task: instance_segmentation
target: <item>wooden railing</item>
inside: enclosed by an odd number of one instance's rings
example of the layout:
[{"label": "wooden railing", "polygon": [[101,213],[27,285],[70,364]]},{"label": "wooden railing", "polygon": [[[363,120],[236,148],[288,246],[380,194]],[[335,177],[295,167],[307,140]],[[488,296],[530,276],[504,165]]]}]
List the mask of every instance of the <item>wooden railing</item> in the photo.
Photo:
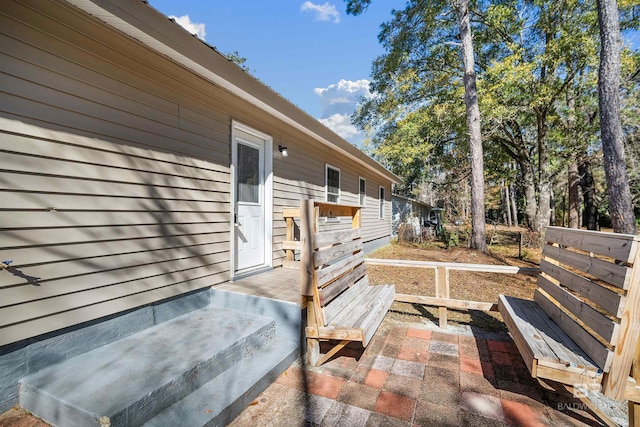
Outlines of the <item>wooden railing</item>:
[{"label": "wooden railing", "polygon": [[460,309],[484,311],[497,311],[497,303],[450,299],[450,286],[449,275],[450,271],[464,271],[509,274],[518,274],[537,275],[539,268],[525,268],[514,266],[475,264],[424,261],[365,258],[365,264],[372,265],[395,267],[424,268],[435,270],[435,297],[404,294],[396,294],[395,301],[416,304],[421,304],[439,307],[439,326],[443,328],[447,327],[447,309]]},{"label": "wooden railing", "polygon": [[[448,262],[440,262],[365,258],[365,264],[370,265],[396,267],[433,269],[435,273],[435,296],[429,296],[402,294],[396,294],[395,301],[404,303],[421,304],[439,307],[439,327],[447,327],[447,309],[460,309],[486,311],[497,311],[497,302],[484,302],[450,299],[450,286],[449,275],[450,271],[464,271],[509,274],[516,274],[537,275],[539,268],[525,268],[513,266],[477,264],[467,264]],[[286,222],[286,235],[282,245],[285,252],[284,268],[301,269],[301,261],[295,259],[295,252],[301,250],[300,236],[308,235],[311,231],[298,229],[296,234],[296,226],[300,227],[303,221],[296,224],[295,218],[300,218],[301,212],[300,207],[283,208],[283,216]],[[314,220],[308,223],[314,224],[318,217],[329,217],[352,216],[356,222],[360,220],[358,207],[338,205],[316,201],[314,205]]]},{"label": "wooden railing", "polygon": [[301,243],[299,240],[295,240],[295,230],[296,226],[295,219],[300,217],[300,208],[283,208],[283,216],[286,222],[286,232],[285,239],[282,243],[283,250],[285,251],[285,258],[283,261],[283,268],[300,269],[300,261],[295,260],[295,251],[299,251],[301,248]]}]

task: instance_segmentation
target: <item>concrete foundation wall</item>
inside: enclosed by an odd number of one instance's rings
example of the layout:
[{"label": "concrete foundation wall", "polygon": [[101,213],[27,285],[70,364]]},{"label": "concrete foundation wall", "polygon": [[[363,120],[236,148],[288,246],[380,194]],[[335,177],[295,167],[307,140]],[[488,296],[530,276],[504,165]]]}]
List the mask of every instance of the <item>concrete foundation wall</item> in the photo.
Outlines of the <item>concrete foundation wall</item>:
[{"label": "concrete foundation wall", "polygon": [[363,245],[363,249],[366,255],[378,249],[391,243],[391,237],[389,236],[384,236],[384,237],[366,242]]}]

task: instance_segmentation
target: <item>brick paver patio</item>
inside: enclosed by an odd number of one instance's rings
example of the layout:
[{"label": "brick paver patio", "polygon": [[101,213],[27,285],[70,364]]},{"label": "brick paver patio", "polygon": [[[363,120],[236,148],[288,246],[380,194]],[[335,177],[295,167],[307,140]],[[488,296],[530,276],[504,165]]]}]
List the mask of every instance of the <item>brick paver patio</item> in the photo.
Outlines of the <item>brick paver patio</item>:
[{"label": "brick paver patio", "polygon": [[338,426],[566,426],[602,425],[583,403],[566,392],[547,391],[531,378],[513,342],[446,333],[422,329],[420,325],[412,327],[386,320],[365,352],[356,346],[348,346],[332,360],[318,368],[304,368],[300,362],[294,363],[233,422],[231,426],[288,426],[305,425]]}]

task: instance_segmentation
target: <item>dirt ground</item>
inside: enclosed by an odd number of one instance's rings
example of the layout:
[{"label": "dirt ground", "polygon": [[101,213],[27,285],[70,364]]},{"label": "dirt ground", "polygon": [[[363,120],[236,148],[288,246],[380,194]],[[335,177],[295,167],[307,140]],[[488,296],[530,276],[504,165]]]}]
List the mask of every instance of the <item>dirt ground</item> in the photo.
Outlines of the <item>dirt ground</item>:
[{"label": "dirt ground", "polygon": [[[444,243],[436,241],[418,243],[400,242],[384,247],[368,256],[374,258],[415,260],[479,264],[506,265],[533,268],[537,268],[540,260],[541,250],[533,247],[529,243],[520,248],[519,239],[522,233],[526,242],[531,240],[524,229],[488,226],[487,232],[489,240],[493,236],[494,243],[489,246],[489,255],[467,248],[466,230],[451,230],[460,234],[460,246],[456,247],[446,248]],[[499,294],[531,299],[536,288],[534,276],[519,274],[483,273],[463,271],[451,271],[450,276],[450,298],[472,301],[497,303]],[[396,284],[396,293],[416,295],[435,296],[435,274],[433,269],[379,266],[367,266],[371,284]],[[499,313],[495,312],[462,311],[448,310],[448,318],[450,322],[477,327],[491,331],[507,331]],[[422,319],[434,320],[438,319],[438,308],[395,302],[387,315],[396,320],[411,322],[418,322]]]},{"label": "dirt ground", "polygon": [[24,410],[20,408],[16,407],[0,415],[0,427],[49,427],[50,425],[41,420]]}]

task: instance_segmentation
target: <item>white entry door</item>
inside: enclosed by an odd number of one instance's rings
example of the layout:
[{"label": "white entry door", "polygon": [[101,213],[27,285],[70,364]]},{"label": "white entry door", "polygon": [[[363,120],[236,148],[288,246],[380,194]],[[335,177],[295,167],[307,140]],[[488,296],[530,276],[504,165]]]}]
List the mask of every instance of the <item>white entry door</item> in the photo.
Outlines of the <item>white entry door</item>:
[{"label": "white entry door", "polygon": [[266,140],[255,135],[236,129],[234,133],[233,149],[235,192],[235,216],[234,221],[235,245],[235,271],[249,270],[267,265],[265,251],[266,235],[265,192],[265,162]]}]

